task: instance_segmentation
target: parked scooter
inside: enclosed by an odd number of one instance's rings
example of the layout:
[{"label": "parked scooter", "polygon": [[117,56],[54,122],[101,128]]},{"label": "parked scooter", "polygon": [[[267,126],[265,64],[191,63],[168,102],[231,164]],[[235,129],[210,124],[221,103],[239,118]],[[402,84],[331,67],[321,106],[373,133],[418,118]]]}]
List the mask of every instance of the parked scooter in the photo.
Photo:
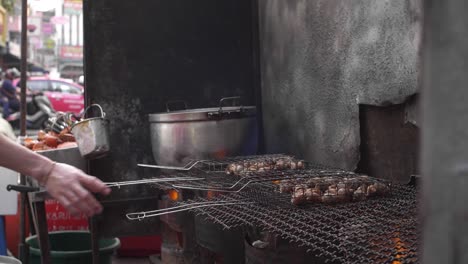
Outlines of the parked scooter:
[{"label": "parked scooter", "polygon": [[[47,121],[50,118],[55,116],[56,114],[49,100],[45,95],[41,93],[28,95],[26,109],[27,109],[26,120],[26,125],[28,129],[42,129],[46,127]],[[15,129],[19,129],[20,125],[20,119],[21,115],[19,111],[13,113],[9,115],[6,119],[12,126]]]}]

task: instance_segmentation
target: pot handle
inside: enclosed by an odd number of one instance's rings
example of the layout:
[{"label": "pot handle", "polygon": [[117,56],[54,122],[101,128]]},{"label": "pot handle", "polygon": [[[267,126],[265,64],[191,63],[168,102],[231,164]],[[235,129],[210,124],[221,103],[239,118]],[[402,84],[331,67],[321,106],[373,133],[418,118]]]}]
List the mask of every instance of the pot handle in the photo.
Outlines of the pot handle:
[{"label": "pot handle", "polygon": [[178,103],[183,103],[185,108],[182,110],[186,110],[188,109],[188,105],[186,101],[182,100],[172,100],[174,101],[170,101],[166,102],[166,108],[167,112],[171,112],[170,107],[168,106]]},{"label": "pot handle", "polygon": [[[233,101],[232,106],[235,106],[235,103],[236,101],[239,102],[241,98],[240,96],[236,96],[234,97],[226,97],[221,99],[219,105],[220,105],[219,108],[219,112],[220,114],[223,113],[223,103],[227,101]],[[240,108],[241,112],[242,110],[242,105]]]},{"label": "pot handle", "polygon": [[[231,101],[233,102],[232,105],[234,106],[236,101],[240,101],[241,97],[240,96],[236,96],[234,97],[226,97],[221,99],[219,104],[219,108],[218,111],[208,113],[208,117],[213,118],[217,118],[221,117],[224,113],[230,113],[234,111],[224,111],[223,108],[223,103],[227,101]],[[237,109],[235,112],[239,112],[241,113],[243,112],[243,108],[244,107],[240,106],[238,111]]]},{"label": "pot handle", "polygon": [[100,111],[101,115],[101,118],[104,118],[105,117],[105,113],[102,108],[99,104],[93,104],[89,106],[85,109],[85,110],[83,114],[83,118],[85,118],[88,112],[88,110],[92,108],[93,107],[98,107]]}]

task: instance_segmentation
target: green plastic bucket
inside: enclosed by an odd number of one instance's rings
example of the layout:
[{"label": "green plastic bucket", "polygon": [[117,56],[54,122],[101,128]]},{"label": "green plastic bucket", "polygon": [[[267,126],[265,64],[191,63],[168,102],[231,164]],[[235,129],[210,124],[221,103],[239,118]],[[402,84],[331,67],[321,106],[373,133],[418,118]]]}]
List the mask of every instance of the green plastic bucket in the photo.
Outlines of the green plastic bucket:
[{"label": "green plastic bucket", "polygon": [[[50,252],[51,256],[52,264],[75,264],[92,263],[91,236],[90,232],[86,231],[61,231],[57,232],[49,232],[49,238],[51,250]],[[114,252],[120,245],[120,242],[118,238],[113,238],[111,239],[102,239],[99,241],[100,261],[101,264],[111,264],[111,259]],[[41,264],[41,254],[38,243],[37,236],[31,236],[26,239],[26,243],[30,246],[29,263],[32,264]]]}]

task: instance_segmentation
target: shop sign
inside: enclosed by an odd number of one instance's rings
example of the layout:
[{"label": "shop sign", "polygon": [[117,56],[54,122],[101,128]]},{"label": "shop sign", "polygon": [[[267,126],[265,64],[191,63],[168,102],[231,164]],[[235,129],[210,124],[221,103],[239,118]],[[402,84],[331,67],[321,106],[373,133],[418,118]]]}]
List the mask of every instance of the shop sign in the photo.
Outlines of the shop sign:
[{"label": "shop sign", "polygon": [[54,25],[52,23],[48,23],[44,22],[43,24],[42,22],[42,33],[45,35],[52,35],[54,32]]},{"label": "shop sign", "polygon": [[83,47],[81,46],[62,46],[60,50],[60,57],[66,59],[83,59]]},{"label": "shop sign", "polygon": [[52,24],[61,25],[69,23],[69,18],[65,16],[55,16],[53,17],[52,17],[50,21],[51,21]]},{"label": "shop sign", "polygon": [[64,0],[64,14],[73,15],[80,15],[82,12],[82,0]]},{"label": "shop sign", "polygon": [[3,46],[6,42],[7,36],[7,22],[6,17],[7,19],[6,11],[2,8],[0,6],[0,41]]}]

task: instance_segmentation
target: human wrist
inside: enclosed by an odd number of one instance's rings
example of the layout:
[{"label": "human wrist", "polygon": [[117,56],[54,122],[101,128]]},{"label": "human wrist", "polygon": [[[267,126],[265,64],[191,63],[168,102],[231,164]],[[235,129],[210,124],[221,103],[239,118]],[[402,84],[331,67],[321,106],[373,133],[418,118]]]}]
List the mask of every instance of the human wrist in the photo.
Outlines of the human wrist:
[{"label": "human wrist", "polygon": [[38,180],[39,185],[42,186],[46,186],[47,183],[50,176],[55,168],[57,163],[56,162],[52,162],[49,167],[44,174],[42,174]]},{"label": "human wrist", "polygon": [[37,179],[35,180],[40,184],[38,185],[44,186],[47,179],[50,175],[50,173],[55,167],[55,162],[49,159],[40,156],[39,158],[38,156],[36,161],[31,164],[29,173],[25,174]]}]

